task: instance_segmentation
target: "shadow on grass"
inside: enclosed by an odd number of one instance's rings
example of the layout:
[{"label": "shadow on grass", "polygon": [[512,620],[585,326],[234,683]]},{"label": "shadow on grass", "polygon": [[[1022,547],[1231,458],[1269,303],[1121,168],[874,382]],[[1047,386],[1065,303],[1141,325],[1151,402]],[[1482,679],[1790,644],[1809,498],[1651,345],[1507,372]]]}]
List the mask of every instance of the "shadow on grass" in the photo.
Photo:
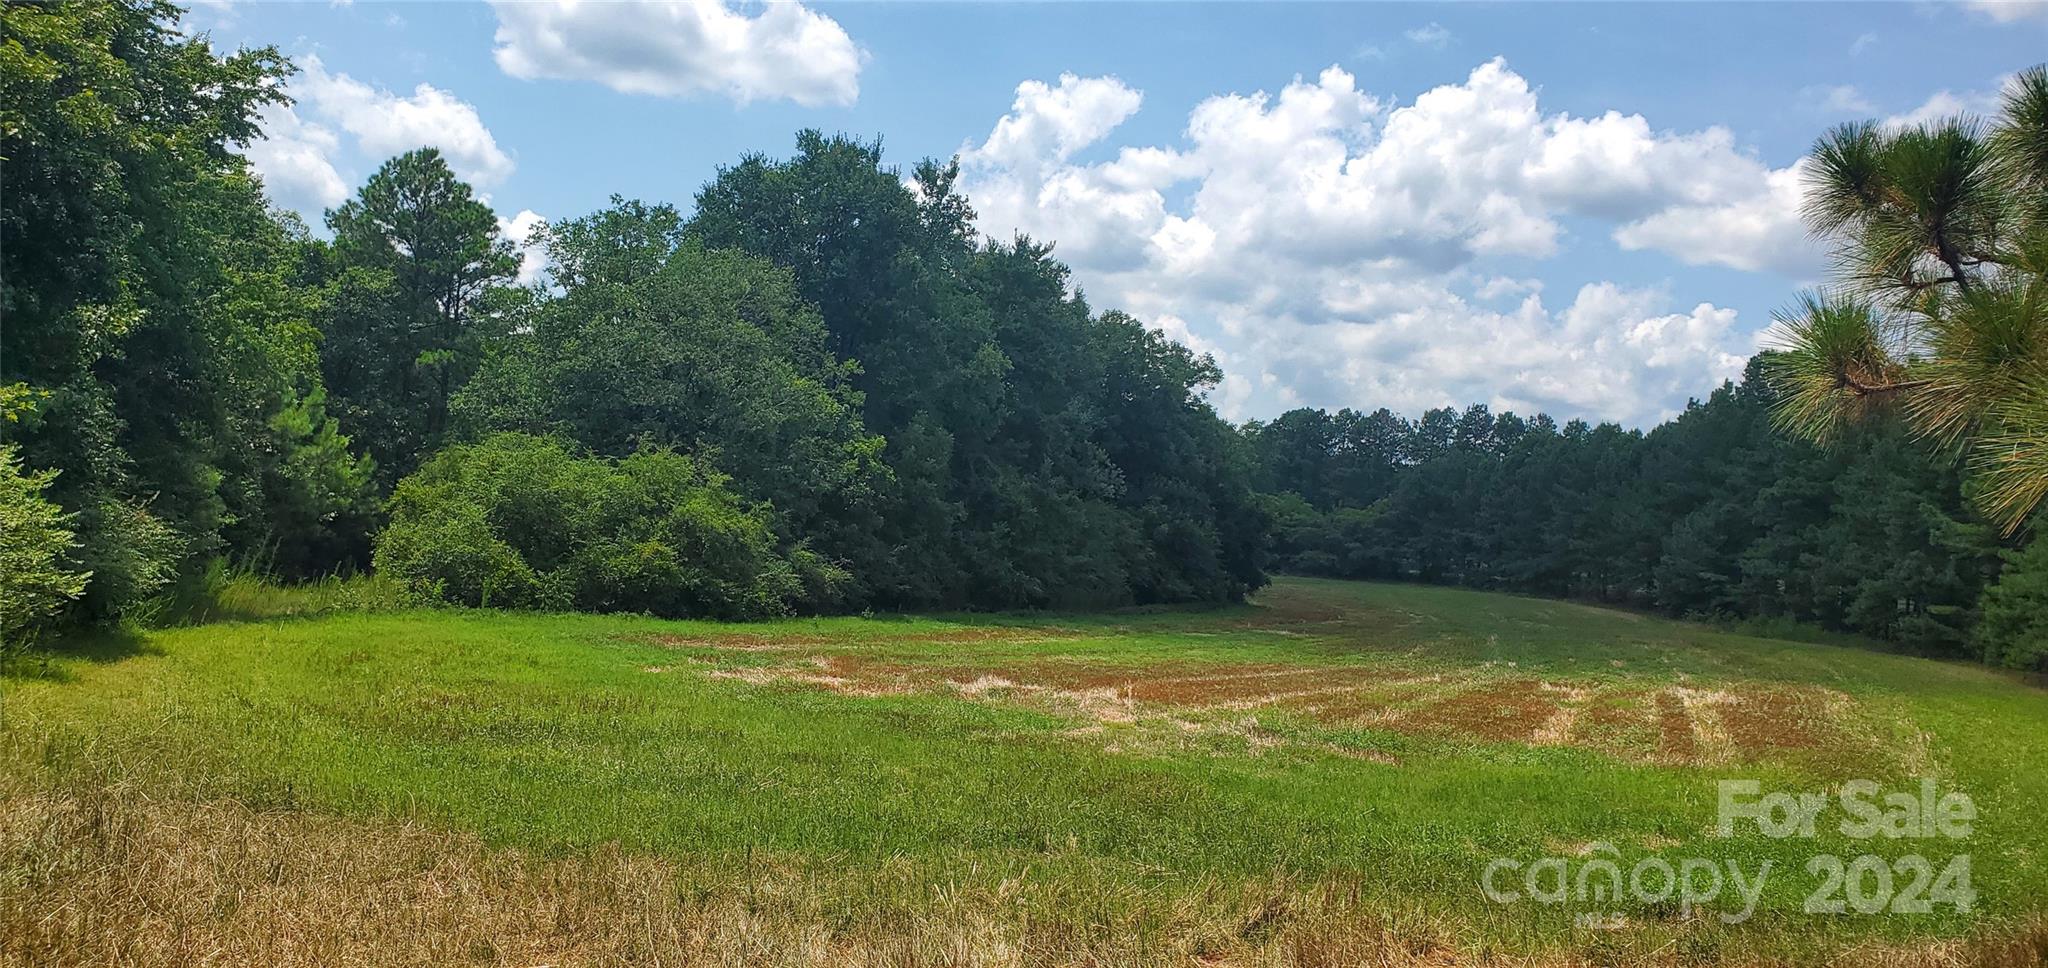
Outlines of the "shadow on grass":
[{"label": "shadow on grass", "polygon": [[71,633],[41,645],[0,649],[0,679],[55,682],[69,682],[73,677],[63,664],[66,660],[82,660],[97,664],[113,663],[140,656],[160,654],[161,650],[136,631],[125,629],[101,629]]}]

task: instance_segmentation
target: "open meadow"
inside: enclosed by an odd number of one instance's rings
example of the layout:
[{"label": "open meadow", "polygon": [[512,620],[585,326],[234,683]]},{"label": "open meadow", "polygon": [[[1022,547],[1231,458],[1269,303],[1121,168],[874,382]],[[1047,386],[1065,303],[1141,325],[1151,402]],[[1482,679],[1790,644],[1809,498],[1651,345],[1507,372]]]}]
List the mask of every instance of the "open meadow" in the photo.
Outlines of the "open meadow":
[{"label": "open meadow", "polygon": [[[438,609],[227,623],[96,640],[10,665],[0,716],[0,964],[547,964],[2036,964],[2048,948],[2047,693],[2004,673],[1856,648],[1753,637],[1576,604],[1417,586],[1281,579],[1243,607],[1072,615],[837,618],[742,624]],[[1915,791],[1922,776],[1972,797],[1979,815],[1967,840],[1847,840],[1824,823],[1815,839],[1716,834],[1717,779],[1757,779],[1762,790],[1825,790],[1852,778]],[[1492,859],[1595,858],[1630,867],[1648,857],[1775,865],[1749,918],[1732,891],[1700,905],[1622,899],[1596,906],[1489,899],[1481,879]],[[1969,912],[1804,915],[1814,854],[1973,856]]]}]

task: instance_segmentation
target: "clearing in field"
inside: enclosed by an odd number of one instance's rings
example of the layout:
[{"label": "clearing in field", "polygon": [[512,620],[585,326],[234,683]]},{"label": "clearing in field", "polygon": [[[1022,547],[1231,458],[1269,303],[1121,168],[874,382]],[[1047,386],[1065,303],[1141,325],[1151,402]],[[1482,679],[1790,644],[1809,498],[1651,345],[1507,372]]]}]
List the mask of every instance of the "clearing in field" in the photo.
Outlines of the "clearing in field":
[{"label": "clearing in field", "polygon": [[[1429,964],[2037,964],[2048,941],[2048,835],[2038,823],[2048,798],[2048,695],[1978,667],[1746,636],[1572,604],[1418,587],[1284,579],[1244,608],[1031,617],[833,619],[738,626],[611,617],[425,612],[207,626],[100,644],[92,655],[16,664],[6,682],[0,815],[0,961],[87,964]],[[1716,779],[1758,779],[1766,789],[1817,790],[1858,777],[1905,789],[1924,777],[1971,794],[1982,816],[1967,842],[1715,837]],[[1725,924],[1735,906],[1621,903],[1597,909],[1488,899],[1480,878],[1491,858],[1585,857],[1598,847],[1628,863],[1655,856],[1777,866],[1751,917]],[[1812,855],[1971,853],[1976,903],[1969,910],[1824,918],[1803,913]]]}]

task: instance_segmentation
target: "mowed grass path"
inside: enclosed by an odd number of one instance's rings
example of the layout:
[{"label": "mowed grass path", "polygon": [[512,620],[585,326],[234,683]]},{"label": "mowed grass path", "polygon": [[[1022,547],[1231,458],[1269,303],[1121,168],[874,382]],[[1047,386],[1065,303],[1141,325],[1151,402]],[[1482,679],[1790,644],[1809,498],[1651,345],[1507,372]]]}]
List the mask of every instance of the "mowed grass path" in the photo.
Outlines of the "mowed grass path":
[{"label": "mowed grass path", "polygon": [[[613,851],[677,865],[667,881],[682,897],[744,896],[774,870],[795,878],[810,938],[933,930],[965,893],[987,898],[966,961],[1303,962],[1311,936],[1371,926],[1384,943],[1472,958],[1531,956],[1653,962],[1825,961],[1850,945],[1891,952],[2020,928],[2048,909],[2048,692],[1991,671],[1852,648],[1764,639],[1566,603],[1434,588],[1283,579],[1242,608],[1071,616],[829,619],[746,625],[456,611],[341,616],[177,629],[5,681],[1,755],[16,805],[88,782],[152,803],[238,803],[267,815],[345,818],[374,851],[379,829],[450,829],[539,865]],[[1667,903],[1605,905],[1628,919],[1619,931],[1573,927],[1583,907],[1491,903],[1479,883],[1489,859],[1580,855],[1610,843],[1624,864],[1649,855],[1776,863],[1760,912],[1739,926]],[[1909,790],[1922,775],[1972,795],[1981,817],[1967,842],[1811,840],[1713,836],[1717,778],[1757,778],[1766,790],[1820,790],[1857,776]],[[1802,913],[1813,854],[1971,854],[1977,903],[1970,913],[1820,917]],[[23,840],[0,855],[0,894],[62,899],[62,877]]]}]

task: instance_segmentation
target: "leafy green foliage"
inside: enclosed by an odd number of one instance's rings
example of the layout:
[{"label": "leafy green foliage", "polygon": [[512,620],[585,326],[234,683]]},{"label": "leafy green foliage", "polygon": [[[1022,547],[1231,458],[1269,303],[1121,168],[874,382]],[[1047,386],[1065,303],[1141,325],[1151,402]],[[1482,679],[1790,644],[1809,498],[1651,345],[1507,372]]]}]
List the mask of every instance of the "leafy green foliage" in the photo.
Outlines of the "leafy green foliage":
[{"label": "leafy green foliage", "polygon": [[558,442],[517,434],[496,434],[477,444],[449,447],[400,484],[390,501],[391,522],[376,541],[375,564],[381,576],[468,605],[642,612],[675,617],[749,618],[786,613],[813,593],[828,592],[839,573],[804,551],[778,555],[766,515],[729,491],[725,478],[689,457],[666,450],[646,450],[621,460],[578,456]]},{"label": "leafy green foliage", "polygon": [[56,616],[68,603],[81,595],[90,575],[66,567],[66,559],[73,545],[73,532],[66,527],[68,515],[41,495],[55,473],[24,474],[13,446],[0,446],[0,646],[26,637]]},{"label": "leafy green foliage", "polygon": [[251,447],[240,456],[247,488],[239,503],[247,507],[227,533],[231,546],[242,549],[267,571],[291,579],[309,579],[368,560],[368,539],[374,527],[377,503],[373,459],[353,452],[351,439],[339,432],[337,420],[326,413],[324,392],[316,389],[308,396],[292,400],[272,415],[265,428],[247,435]]},{"label": "leafy green foliage", "polygon": [[0,357],[0,383],[32,387],[39,405],[8,434],[29,466],[59,471],[46,496],[70,512],[78,546],[67,552],[68,568],[92,574],[77,613],[88,620],[141,614],[150,598],[179,576],[195,576],[213,557],[299,542],[308,528],[280,523],[307,520],[330,532],[362,527],[340,521],[344,506],[367,507],[367,495],[313,495],[289,481],[312,479],[311,465],[350,461],[335,437],[275,429],[280,417],[319,398],[320,381],[309,294],[297,283],[303,236],[268,213],[259,185],[233,148],[255,136],[255,110],[284,99],[277,83],[290,69],[270,48],[217,55],[205,40],[177,32],[178,8],[166,2],[7,4],[0,87],[7,177],[0,226],[9,242],[0,252],[0,310],[6,316],[6,353]]},{"label": "leafy green foliage", "polygon": [[773,504],[778,533],[810,545],[858,574],[870,574],[889,551],[870,535],[891,476],[878,457],[884,442],[865,430],[859,416],[860,397],[847,382],[854,367],[831,356],[817,312],[797,296],[788,273],[757,257],[682,240],[673,208],[615,201],[612,209],[549,226],[544,234],[561,294],[531,306],[473,383],[456,396],[456,420],[471,435],[503,430],[562,434],[599,453],[624,457],[646,444],[677,446],[716,463],[747,496]]},{"label": "leafy green foliage", "polygon": [[1249,460],[1200,395],[1221,377],[1213,364],[1119,313],[1096,314],[1071,290],[1067,268],[1029,238],[983,245],[974,239],[972,209],[954,190],[958,166],[927,161],[914,171],[914,191],[881,162],[880,146],[804,132],[788,162],[750,156],[705,187],[685,232],[707,245],[742,249],[787,268],[801,296],[818,307],[829,350],[859,367],[850,376],[865,426],[887,442],[879,457],[888,470],[867,556],[847,556],[865,601],[894,606],[932,604],[995,608],[1233,599],[1262,584],[1263,518],[1249,487]]},{"label": "leafy green foliage", "polygon": [[181,577],[181,569],[194,563],[181,532],[140,502],[107,498],[89,505],[77,513],[80,547],[75,556],[76,565],[90,573],[93,578],[82,601],[82,617],[92,623],[151,618],[162,604],[155,598]]}]

